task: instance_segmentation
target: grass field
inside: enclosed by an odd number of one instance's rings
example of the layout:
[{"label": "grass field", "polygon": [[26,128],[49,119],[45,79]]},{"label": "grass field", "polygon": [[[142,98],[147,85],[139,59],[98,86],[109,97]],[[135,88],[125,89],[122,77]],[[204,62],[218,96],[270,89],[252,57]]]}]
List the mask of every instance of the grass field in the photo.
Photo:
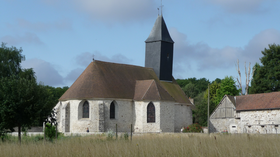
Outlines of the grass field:
[{"label": "grass field", "polygon": [[39,141],[24,139],[20,146],[14,139],[4,142],[0,142],[0,156],[46,156],[60,156],[58,157],[67,156],[114,156],[118,157],[123,156],[133,157],[144,156],[150,157],[155,156],[160,156],[167,157],[174,156],[217,157],[230,157],[234,156],[237,157],[242,156],[247,157],[251,156],[266,157],[280,157],[280,135],[249,135],[245,134],[233,135],[211,134],[210,136],[207,134],[181,134],[150,134],[133,136],[133,141],[123,139],[125,138],[118,138],[118,140],[108,140],[105,135],[93,135],[82,137],[63,137],[56,141],[50,142]]}]

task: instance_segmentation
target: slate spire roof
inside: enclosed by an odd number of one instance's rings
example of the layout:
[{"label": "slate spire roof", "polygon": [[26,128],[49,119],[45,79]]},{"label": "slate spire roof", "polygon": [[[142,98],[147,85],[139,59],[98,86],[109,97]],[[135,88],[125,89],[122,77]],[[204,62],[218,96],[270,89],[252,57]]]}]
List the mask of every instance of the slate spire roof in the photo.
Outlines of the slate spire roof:
[{"label": "slate spire roof", "polygon": [[167,28],[166,24],[162,15],[159,15],[157,19],[149,36],[145,42],[147,43],[148,42],[162,41],[171,43],[175,43],[174,42],[171,37]]}]

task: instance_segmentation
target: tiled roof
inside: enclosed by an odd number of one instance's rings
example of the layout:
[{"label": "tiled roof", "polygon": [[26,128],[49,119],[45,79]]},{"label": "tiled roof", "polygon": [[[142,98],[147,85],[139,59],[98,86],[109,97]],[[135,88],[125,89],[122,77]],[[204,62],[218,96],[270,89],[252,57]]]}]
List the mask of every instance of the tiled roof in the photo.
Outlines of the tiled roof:
[{"label": "tiled roof", "polygon": [[160,81],[152,68],[148,68],[144,67],[129,65],[105,62],[95,60],[89,64],[89,65],[67,91],[63,94],[59,100],[88,99],[101,98],[124,99],[149,100],[149,99],[156,100],[163,100],[174,101],[180,103],[191,104],[187,97],[173,78],[173,82],[168,82]]},{"label": "tiled roof", "polygon": [[236,109],[237,111],[248,110],[255,110],[274,109],[279,109],[280,107],[280,92],[273,92],[271,93],[267,93],[255,94],[240,96],[236,96]]},{"label": "tiled roof", "polygon": [[175,101],[169,93],[158,83],[154,80],[143,80],[139,81],[136,81],[136,85],[135,90],[134,100],[139,100],[137,101],[144,100],[162,100],[171,101]]}]

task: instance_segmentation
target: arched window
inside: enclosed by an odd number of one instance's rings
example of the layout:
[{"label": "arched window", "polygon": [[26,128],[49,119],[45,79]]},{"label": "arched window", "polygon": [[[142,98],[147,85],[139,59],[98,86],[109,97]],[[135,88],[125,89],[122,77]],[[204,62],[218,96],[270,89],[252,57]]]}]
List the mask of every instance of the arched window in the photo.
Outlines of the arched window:
[{"label": "arched window", "polygon": [[114,100],[110,105],[110,119],[115,119],[115,107],[116,109],[115,105]]},{"label": "arched window", "polygon": [[147,107],[147,123],[154,123],[155,121],[155,107],[152,102],[150,102]]},{"label": "arched window", "polygon": [[83,113],[82,116],[83,114],[82,118],[89,118],[89,105],[88,101],[85,101],[83,105]]}]

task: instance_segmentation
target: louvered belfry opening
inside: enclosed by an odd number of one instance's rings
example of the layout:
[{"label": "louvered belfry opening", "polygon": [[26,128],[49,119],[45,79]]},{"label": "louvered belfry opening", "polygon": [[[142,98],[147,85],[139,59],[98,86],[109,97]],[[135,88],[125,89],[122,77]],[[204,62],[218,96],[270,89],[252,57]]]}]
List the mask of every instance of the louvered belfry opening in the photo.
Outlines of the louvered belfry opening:
[{"label": "louvered belfry opening", "polygon": [[153,103],[151,102],[150,102],[147,107],[147,123],[154,123],[155,121],[155,107]]},{"label": "louvered belfry opening", "polygon": [[83,114],[82,118],[89,118],[89,105],[88,101],[85,101],[83,105]]}]

